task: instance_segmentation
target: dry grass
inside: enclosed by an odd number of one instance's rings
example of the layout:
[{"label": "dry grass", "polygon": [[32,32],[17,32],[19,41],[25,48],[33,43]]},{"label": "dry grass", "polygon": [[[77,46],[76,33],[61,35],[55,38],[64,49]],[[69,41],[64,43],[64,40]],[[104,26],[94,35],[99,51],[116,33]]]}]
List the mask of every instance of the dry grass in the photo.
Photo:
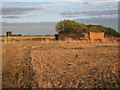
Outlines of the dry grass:
[{"label": "dry grass", "polygon": [[34,70],[36,73],[37,78],[39,82],[38,83],[39,87],[46,88],[50,88],[54,87],[61,88],[104,88],[113,88],[118,87],[117,81],[118,79],[118,49],[117,44],[107,43],[82,43],[81,45],[81,42],[58,42],[56,43],[42,44],[37,47],[34,47],[32,51],[31,52],[32,62],[32,66]]},{"label": "dry grass", "polygon": [[[3,87],[27,87],[48,88],[118,88],[118,43],[116,42],[108,42],[90,41],[40,41],[36,42],[32,41],[23,41],[19,42],[11,42],[3,43]],[[7,54],[11,51],[12,50],[11,54]]]},{"label": "dry grass", "polygon": [[[2,48],[3,53],[2,56],[3,61],[2,64],[3,73],[2,71],[3,78],[2,76],[3,81],[2,84],[3,88],[28,88],[32,86],[34,86],[34,87],[38,85],[36,83],[34,79],[33,81],[34,76],[34,72],[31,66],[31,63],[29,55],[29,47],[30,49],[29,44],[32,42],[28,43],[30,42],[5,42],[7,43],[2,43],[3,47]],[[33,83],[32,85],[30,84]]]},{"label": "dry grass", "polygon": [[12,36],[10,37],[2,37],[2,41],[14,41],[27,40],[40,40],[53,39],[56,37],[52,36]]}]

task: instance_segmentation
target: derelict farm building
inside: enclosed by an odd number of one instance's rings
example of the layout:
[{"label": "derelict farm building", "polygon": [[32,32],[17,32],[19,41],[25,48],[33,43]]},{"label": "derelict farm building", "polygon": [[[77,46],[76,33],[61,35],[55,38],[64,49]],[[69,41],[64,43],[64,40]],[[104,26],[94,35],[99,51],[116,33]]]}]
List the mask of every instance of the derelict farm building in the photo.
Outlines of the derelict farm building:
[{"label": "derelict farm building", "polygon": [[88,39],[93,40],[104,39],[104,32],[97,33],[93,32],[85,33],[80,34],[78,33],[67,33],[59,32],[59,33],[55,35],[56,39],[56,40],[60,40],[71,39]]},{"label": "derelict farm building", "polygon": [[9,32],[6,32],[6,36],[12,36],[12,32],[11,31],[7,31]]}]

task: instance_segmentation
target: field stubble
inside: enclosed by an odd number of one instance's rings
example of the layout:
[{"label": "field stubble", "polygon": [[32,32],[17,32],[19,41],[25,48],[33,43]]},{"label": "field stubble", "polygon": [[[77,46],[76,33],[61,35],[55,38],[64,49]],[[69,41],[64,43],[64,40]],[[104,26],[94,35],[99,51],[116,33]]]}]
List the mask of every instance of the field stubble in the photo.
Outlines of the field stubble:
[{"label": "field stubble", "polygon": [[33,69],[36,73],[37,78],[38,82],[38,86],[42,88],[55,88],[53,87],[60,88],[114,88],[118,87],[118,44],[114,43],[90,43],[72,42],[55,42],[57,43],[41,44],[37,46],[33,46],[31,51],[32,65]]},{"label": "field stubble", "polygon": [[[3,86],[6,87],[20,87],[47,88],[118,88],[118,78],[119,80],[118,71],[118,43],[116,42],[107,42],[101,43],[101,42],[71,41],[37,41],[39,42],[33,41],[21,41],[19,42],[15,42],[3,43],[3,49],[2,47],[3,55]],[[8,53],[12,50],[10,54]]]}]

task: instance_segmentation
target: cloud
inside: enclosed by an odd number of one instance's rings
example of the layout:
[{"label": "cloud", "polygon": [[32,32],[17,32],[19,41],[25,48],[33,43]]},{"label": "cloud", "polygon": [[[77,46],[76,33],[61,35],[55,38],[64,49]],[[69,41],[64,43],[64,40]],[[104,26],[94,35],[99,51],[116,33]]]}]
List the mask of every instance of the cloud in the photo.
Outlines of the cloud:
[{"label": "cloud", "polygon": [[43,22],[39,23],[3,23],[2,26],[2,35],[5,35],[6,32],[10,30],[11,32],[12,30],[13,34],[17,34],[28,35],[54,35],[56,33],[55,30],[55,25],[58,23],[56,22]]},{"label": "cloud", "polygon": [[119,2],[119,0],[111,0],[113,1],[109,0],[65,0],[63,1],[72,2],[92,2],[90,3],[95,2]]},{"label": "cloud", "polygon": [[43,4],[40,6],[45,7],[61,7],[69,5],[68,3],[60,2],[57,2],[53,3]]},{"label": "cloud", "polygon": [[[47,34],[52,35],[54,35],[56,33],[55,30],[55,25],[58,23],[56,22],[43,22],[39,23],[3,23],[2,26],[2,34],[5,35],[5,32],[11,30],[9,31],[13,31],[14,34],[31,35],[49,35]],[[109,27],[111,27],[117,30],[118,30],[118,18],[115,16],[111,17],[109,17],[105,18],[107,17],[99,18],[96,17],[92,18],[94,17],[90,18],[83,18],[79,19],[79,18],[73,20],[80,22],[80,23],[91,24],[96,24],[103,25]]]},{"label": "cloud", "polygon": [[78,18],[74,20],[77,21],[81,23],[90,24],[103,25],[104,26],[111,27],[118,31],[118,17],[117,16],[114,16],[110,17],[98,17],[84,18]]},{"label": "cloud", "polygon": [[69,3],[70,4],[66,3],[60,2],[62,3],[53,3],[41,4],[37,7],[25,6],[6,6],[2,7],[2,18],[11,18],[11,19],[15,18],[19,18],[23,16],[33,15],[32,14],[34,15],[34,11],[45,11],[46,9],[46,12],[52,12],[54,11],[50,10],[50,7],[56,7],[54,8],[59,7],[63,7],[71,4]]},{"label": "cloud", "polygon": [[119,0],[43,0],[45,1],[41,0],[2,0],[2,2],[119,2]]},{"label": "cloud", "polygon": [[11,19],[15,18],[19,18],[20,16],[15,15],[17,16],[13,15],[6,15],[8,16],[5,15],[1,17],[4,18],[13,18]]},{"label": "cloud", "polygon": [[104,10],[81,10],[73,11],[61,12],[61,15],[65,17],[84,17],[97,16],[101,16],[114,15],[118,14],[118,9],[108,9]]},{"label": "cloud", "polygon": [[16,6],[12,7],[2,7],[2,17],[5,18],[16,18],[17,17],[18,18],[22,16],[23,15],[30,15],[33,11],[40,10],[45,10],[45,8],[41,7],[21,7]]}]

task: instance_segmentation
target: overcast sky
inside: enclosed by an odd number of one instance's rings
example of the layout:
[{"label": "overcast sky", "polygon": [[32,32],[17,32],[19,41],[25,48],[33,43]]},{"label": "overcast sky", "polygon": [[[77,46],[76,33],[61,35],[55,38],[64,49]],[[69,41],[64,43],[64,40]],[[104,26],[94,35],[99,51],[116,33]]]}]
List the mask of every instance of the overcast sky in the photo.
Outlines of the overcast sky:
[{"label": "overcast sky", "polygon": [[[83,0],[74,0],[74,3],[73,0],[62,0],[59,2],[58,2],[55,0],[51,0],[48,2],[44,0],[44,2],[40,2],[40,0],[35,0],[32,2],[33,0],[25,0],[29,2],[20,2],[23,0],[11,0],[14,2],[10,2],[10,0],[5,0],[2,3],[2,19],[0,22],[2,22],[3,23],[2,34],[5,34],[6,31],[13,31],[14,34],[33,35],[53,35],[56,33],[55,30],[55,26],[60,20],[67,19],[78,21],[78,22],[88,24],[98,24],[113,28],[117,30],[118,30],[118,0],[112,0],[112,2],[109,1],[111,0],[107,0],[104,2],[105,0],[84,0],[84,3]],[[39,2],[36,2],[37,1]]]}]

